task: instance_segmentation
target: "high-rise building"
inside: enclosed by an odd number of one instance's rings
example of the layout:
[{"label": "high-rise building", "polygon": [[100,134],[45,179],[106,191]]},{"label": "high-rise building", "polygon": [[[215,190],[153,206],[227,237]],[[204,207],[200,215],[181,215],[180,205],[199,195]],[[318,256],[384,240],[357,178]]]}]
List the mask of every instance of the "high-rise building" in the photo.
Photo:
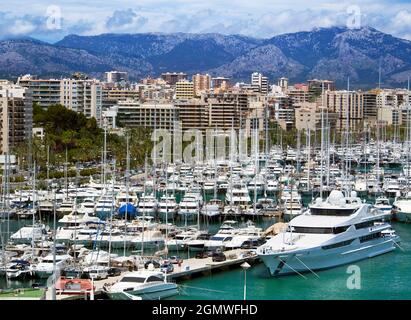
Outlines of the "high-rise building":
[{"label": "high-rise building", "polygon": [[127,72],[117,71],[108,71],[110,72],[105,72],[105,81],[108,83],[118,83],[122,81],[128,81],[128,74]]},{"label": "high-rise building", "polygon": [[176,99],[186,100],[194,98],[194,86],[193,82],[185,81],[180,81],[176,83]]},{"label": "high-rise building", "polygon": [[212,80],[212,86],[214,90],[217,89],[224,87],[226,90],[230,85],[230,79],[225,77],[213,77]]},{"label": "high-rise building", "polygon": [[164,129],[171,130],[178,118],[178,111],[175,106],[171,103],[152,102],[148,103],[143,103],[133,100],[127,100],[125,101],[121,101],[116,105],[105,111],[106,115],[112,118],[116,118],[118,122],[127,127],[147,127],[153,129]]},{"label": "high-rise building", "polygon": [[347,121],[350,128],[353,129],[361,125],[363,118],[364,113],[363,104],[363,93],[361,92],[341,90],[342,91],[328,91],[324,93],[323,101],[328,111],[336,113],[340,122],[336,125],[342,130],[345,130],[347,125]]},{"label": "high-rise building", "polygon": [[269,90],[269,81],[267,77],[262,75],[261,73],[253,72],[251,76],[251,85],[254,85],[259,87],[262,94],[268,94]]},{"label": "high-rise building", "polygon": [[175,73],[166,72],[168,73],[163,73],[161,74],[161,78],[167,83],[170,85],[176,85],[176,83],[182,81],[187,80],[187,74],[185,73],[179,72],[181,73]]},{"label": "high-rise building", "polygon": [[94,117],[100,123],[101,119],[102,101],[102,87],[100,83],[94,80],[83,80],[63,79],[61,82],[61,92],[60,103],[69,109],[84,114],[87,118]]},{"label": "high-rise building", "polygon": [[30,92],[33,102],[38,103],[41,107],[46,108],[51,105],[60,104],[61,102],[61,80],[57,79],[36,79],[36,77],[30,75],[26,75],[19,78],[17,82],[18,85],[28,88]]},{"label": "high-rise building", "polygon": [[85,80],[79,79],[36,79],[30,76],[19,77],[18,84],[29,89],[31,98],[34,103],[38,103],[41,107],[46,108],[51,105],[60,104],[71,110],[82,113],[87,117],[95,117],[99,124],[101,120],[102,100],[102,87],[99,81],[94,79]]},{"label": "high-rise building", "polygon": [[268,101],[269,108],[270,110],[271,118],[275,119],[280,126],[285,130],[290,130],[295,127],[295,108],[292,99],[287,95],[283,93],[275,96],[270,97]]},{"label": "high-rise building", "polygon": [[16,85],[7,81],[0,81],[0,153],[9,153],[13,147],[17,146],[20,143],[29,138],[32,132],[32,103],[29,92],[26,88]]},{"label": "high-rise building", "polygon": [[210,90],[211,84],[211,76],[208,74],[197,74],[192,76],[192,78],[194,86],[194,92],[195,96],[200,96],[202,91],[203,92]]},{"label": "high-rise building", "polygon": [[308,80],[308,85],[309,91],[313,92],[316,95],[318,95],[322,93],[322,90],[327,91],[334,91],[335,89],[335,85],[334,81],[329,80],[325,80],[311,79],[313,80]]},{"label": "high-rise building", "polygon": [[288,90],[288,80],[289,82],[288,78],[282,77],[281,77],[278,82],[278,86],[280,87],[282,92],[287,92]]},{"label": "high-rise building", "polygon": [[239,129],[241,123],[241,127],[244,127],[248,111],[249,111],[248,96],[246,93],[210,93],[201,95],[201,100],[208,105],[209,117],[209,128],[228,129],[232,128]]}]

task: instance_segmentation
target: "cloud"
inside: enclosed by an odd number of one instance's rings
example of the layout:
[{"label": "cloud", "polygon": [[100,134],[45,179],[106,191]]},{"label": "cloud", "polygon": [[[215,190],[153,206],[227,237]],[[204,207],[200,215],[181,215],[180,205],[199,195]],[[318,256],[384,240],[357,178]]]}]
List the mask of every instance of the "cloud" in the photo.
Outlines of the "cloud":
[{"label": "cloud", "polygon": [[[240,34],[262,38],[272,37],[277,34],[308,30],[318,27],[328,27],[338,25],[346,25],[349,14],[347,10],[353,3],[349,0],[330,1],[318,0],[296,0],[291,3],[285,0],[274,1],[270,0],[238,0],[235,5],[219,0],[200,1],[176,0],[172,2],[164,0],[139,0],[137,7],[134,0],[119,0],[115,2],[107,2],[102,0],[76,1],[65,1],[59,5],[62,15],[62,28],[58,30],[50,30],[46,28],[48,0],[39,0],[34,4],[30,4],[23,0],[14,0],[2,4],[0,15],[0,37],[8,37],[26,35],[52,42],[68,34],[93,35],[103,33],[172,32],[190,32],[194,33],[215,32],[226,34]],[[368,25],[396,36],[411,39],[411,2],[403,0],[362,0],[360,5],[362,25]]]},{"label": "cloud", "polygon": [[126,10],[116,10],[113,14],[112,16],[107,19],[106,26],[109,28],[114,28],[128,24],[132,23],[134,17],[138,15],[130,8]]}]

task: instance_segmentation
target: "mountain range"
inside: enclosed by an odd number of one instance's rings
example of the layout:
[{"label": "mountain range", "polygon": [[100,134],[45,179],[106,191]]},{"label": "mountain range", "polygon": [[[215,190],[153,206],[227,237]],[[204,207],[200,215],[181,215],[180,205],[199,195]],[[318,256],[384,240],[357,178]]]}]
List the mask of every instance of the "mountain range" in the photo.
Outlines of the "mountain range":
[{"label": "mountain range", "polygon": [[170,34],[156,33],[134,34],[105,34],[90,36],[69,35],[56,43],[52,44],[30,38],[20,39],[12,39],[0,41],[0,77],[13,79],[20,75],[28,73],[43,77],[66,77],[75,72],[83,72],[94,77],[101,77],[105,71],[116,70],[127,71],[132,81],[149,75],[156,76],[168,71],[184,72],[190,75],[199,72],[207,72],[214,76],[227,76],[236,81],[249,81],[251,73],[257,71],[267,75],[274,83],[279,77],[286,76],[293,82],[302,82],[312,78],[335,80],[338,86],[344,87],[349,77],[352,87],[377,87],[380,69],[383,87],[403,86],[411,73],[411,41],[394,37],[370,27],[351,29],[343,27],[331,27],[280,35],[267,39],[260,39],[237,35],[176,33]]}]

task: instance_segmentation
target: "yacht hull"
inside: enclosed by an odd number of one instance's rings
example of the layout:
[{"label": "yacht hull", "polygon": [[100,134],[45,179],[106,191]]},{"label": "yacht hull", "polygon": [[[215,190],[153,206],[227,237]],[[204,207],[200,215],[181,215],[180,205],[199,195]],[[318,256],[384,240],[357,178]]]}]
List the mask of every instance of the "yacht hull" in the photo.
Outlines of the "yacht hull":
[{"label": "yacht hull", "polygon": [[272,276],[287,275],[299,273],[310,272],[310,270],[321,270],[344,265],[393,251],[396,247],[393,239],[387,239],[381,238],[360,244],[357,240],[350,246],[324,250],[320,247],[302,251],[289,253],[262,254],[258,256],[268,268]]},{"label": "yacht hull", "polygon": [[162,284],[149,287],[144,288],[119,292],[109,292],[108,294],[111,300],[131,300],[135,298],[141,297],[142,300],[155,300],[164,299],[173,296],[178,295],[178,288],[176,284],[172,283],[166,283]]}]

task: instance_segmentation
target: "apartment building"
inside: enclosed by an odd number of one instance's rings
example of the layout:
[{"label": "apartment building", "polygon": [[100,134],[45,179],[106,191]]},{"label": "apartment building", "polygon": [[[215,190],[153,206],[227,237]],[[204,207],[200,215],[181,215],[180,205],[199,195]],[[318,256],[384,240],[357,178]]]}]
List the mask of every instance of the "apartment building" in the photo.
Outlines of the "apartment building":
[{"label": "apartment building", "polygon": [[329,112],[332,112],[337,114],[339,121],[337,127],[341,130],[345,129],[348,124],[352,130],[362,125],[362,121],[364,117],[363,98],[363,93],[360,91],[351,91],[341,90],[339,91],[329,91],[325,92],[323,98],[324,104]]},{"label": "apartment building", "polygon": [[261,73],[255,72],[251,74],[251,85],[256,86],[259,88],[259,92],[265,95],[267,95],[269,91],[269,82],[268,77],[264,76]]},{"label": "apartment building", "polygon": [[20,86],[28,88],[32,101],[39,104],[41,107],[46,108],[52,105],[61,104],[69,109],[83,114],[87,117],[95,117],[100,124],[101,119],[101,114],[103,99],[103,91],[102,86],[98,80],[92,79],[37,79],[29,75],[19,78],[18,83]]},{"label": "apartment building", "polygon": [[43,108],[47,108],[51,105],[60,104],[61,102],[61,80],[57,79],[37,79],[33,76],[29,75],[24,76],[19,78],[17,84],[21,86],[29,89],[33,102],[40,104]]},{"label": "apartment building", "polygon": [[246,118],[249,110],[248,99],[248,93],[228,93],[210,93],[201,95],[201,100],[208,105],[209,117],[209,127],[223,129],[227,129],[244,127]]},{"label": "apartment building", "polygon": [[181,127],[183,130],[194,129],[198,129],[204,131],[210,127],[210,118],[209,107],[207,103],[198,99],[191,99],[189,100],[184,100],[176,101],[175,105],[178,110],[179,120],[181,123]]},{"label": "apartment building", "polygon": [[176,83],[182,81],[187,80],[187,74],[182,72],[178,73],[172,72],[174,73],[166,72],[168,73],[163,73],[162,72],[161,77],[167,84],[172,85],[176,85]]},{"label": "apartment building", "polygon": [[63,79],[59,81],[61,86],[60,89],[60,103],[69,109],[83,114],[89,118],[94,117],[101,124],[101,116],[103,97],[103,92],[102,85],[96,80],[85,80]]},{"label": "apartment building", "polygon": [[186,100],[194,98],[195,95],[194,86],[193,82],[185,81],[180,81],[176,83],[175,98],[177,99]]},{"label": "apartment building", "polygon": [[110,72],[105,72],[105,81],[108,83],[118,83],[122,81],[128,81],[128,74],[127,72],[117,71],[108,71]]},{"label": "apartment building", "polygon": [[27,89],[9,82],[0,80],[0,153],[2,154],[11,152],[13,147],[17,146],[17,145],[30,137],[32,130],[32,103],[30,95]]},{"label": "apartment building", "polygon": [[203,91],[204,92],[209,91],[211,87],[211,76],[208,74],[195,74],[197,75],[193,75],[192,80],[194,87],[194,93],[196,97],[199,97]]},{"label": "apartment building", "polygon": [[114,116],[121,125],[127,127],[144,127],[160,129],[167,129],[169,130],[173,128],[174,124],[178,119],[178,110],[172,103],[164,102],[158,102],[140,103],[139,101],[131,100],[124,101],[121,101],[115,106],[109,109],[110,118]]},{"label": "apartment building", "polygon": [[131,100],[140,100],[141,96],[141,91],[137,89],[126,89],[114,88],[110,88],[104,87],[102,93],[102,110],[106,110],[115,105],[120,101]]}]

